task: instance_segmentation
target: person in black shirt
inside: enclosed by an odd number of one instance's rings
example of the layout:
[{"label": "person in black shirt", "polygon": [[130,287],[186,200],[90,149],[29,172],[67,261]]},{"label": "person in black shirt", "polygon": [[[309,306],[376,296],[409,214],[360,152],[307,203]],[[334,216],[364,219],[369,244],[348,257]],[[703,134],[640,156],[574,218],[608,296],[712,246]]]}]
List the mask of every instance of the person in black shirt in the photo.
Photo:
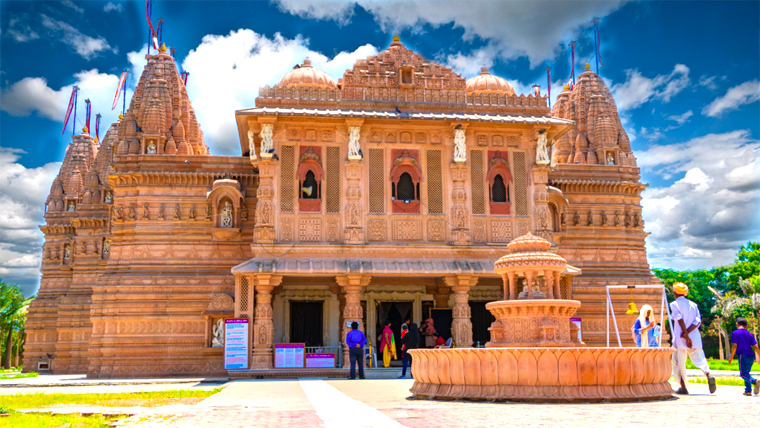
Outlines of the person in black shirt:
[{"label": "person in black shirt", "polygon": [[402,340],[402,345],[403,343],[405,351],[402,361],[402,374],[399,379],[405,378],[407,367],[411,368],[411,356],[408,351],[414,349],[418,349],[420,340],[420,336],[418,328],[416,324],[412,323],[409,327],[409,331],[404,336]]}]

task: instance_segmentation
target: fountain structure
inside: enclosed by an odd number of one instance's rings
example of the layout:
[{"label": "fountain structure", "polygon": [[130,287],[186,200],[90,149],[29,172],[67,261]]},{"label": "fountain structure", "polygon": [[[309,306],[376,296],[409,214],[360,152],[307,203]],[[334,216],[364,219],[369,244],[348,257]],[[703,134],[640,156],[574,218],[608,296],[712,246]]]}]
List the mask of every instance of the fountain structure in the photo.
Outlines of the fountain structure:
[{"label": "fountain structure", "polygon": [[485,307],[497,318],[490,328],[491,340],[482,348],[424,349],[411,350],[414,381],[411,392],[420,397],[532,401],[629,401],[667,398],[673,394],[670,384],[672,348],[588,348],[578,340],[577,327],[569,319],[581,305],[578,301],[560,299],[560,277],[568,269],[566,260],[550,251],[551,244],[543,238],[528,233],[512,241],[508,246],[509,253],[495,262],[495,270],[504,279],[504,300],[488,303]]}]

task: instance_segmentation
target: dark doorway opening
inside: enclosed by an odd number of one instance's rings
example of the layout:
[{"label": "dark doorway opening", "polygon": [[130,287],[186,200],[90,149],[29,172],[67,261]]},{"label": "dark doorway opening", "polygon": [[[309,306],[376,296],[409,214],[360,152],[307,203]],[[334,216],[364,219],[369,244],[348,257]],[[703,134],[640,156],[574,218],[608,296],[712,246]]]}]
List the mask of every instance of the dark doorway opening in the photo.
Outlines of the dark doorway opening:
[{"label": "dark doorway opening", "polygon": [[[382,338],[382,334],[386,321],[390,320],[396,346],[396,354],[398,359],[391,362],[392,366],[401,365],[401,327],[406,319],[412,319],[412,311],[413,301],[407,302],[377,302],[377,323],[376,328],[377,336]],[[382,359],[382,355],[379,351],[380,340],[376,338],[375,346],[378,350],[378,361]]]},{"label": "dark doorway opening", "polygon": [[470,301],[469,303],[471,311],[471,319],[473,330],[473,346],[484,346],[490,339],[490,333],[488,329],[495,320],[495,317],[485,307],[487,302]]},{"label": "dark doorway opening", "polygon": [[435,308],[431,310],[431,316],[434,322],[434,326],[437,334],[445,340],[451,339],[451,329],[453,318],[452,309],[448,308]]},{"label": "dark doorway opening", "polygon": [[316,346],[323,346],[323,302],[319,301],[290,301],[290,335],[292,343],[305,343],[307,347]]}]

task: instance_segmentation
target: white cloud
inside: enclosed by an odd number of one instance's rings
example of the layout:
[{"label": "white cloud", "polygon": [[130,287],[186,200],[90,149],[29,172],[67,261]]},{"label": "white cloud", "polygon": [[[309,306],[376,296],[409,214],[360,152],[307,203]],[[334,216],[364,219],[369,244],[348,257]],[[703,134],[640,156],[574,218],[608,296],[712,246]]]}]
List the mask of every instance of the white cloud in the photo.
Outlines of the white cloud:
[{"label": "white cloud", "polygon": [[30,26],[24,22],[21,17],[14,17],[9,19],[7,32],[15,41],[20,42],[26,42],[40,38],[39,34],[36,31],[32,30]]},{"label": "white cloud", "polygon": [[667,145],[655,145],[637,154],[639,164],[644,170],[644,175],[653,174],[669,179],[674,175],[683,173],[683,177],[668,185],[650,188],[644,191],[642,205],[647,231],[652,233],[647,240],[650,263],[656,267],[672,267],[680,269],[706,268],[731,262],[738,247],[747,241],[760,236],[760,216],[756,215],[760,207],[760,141],[752,139],[750,131],[739,130],[722,134],[711,134],[682,143]]},{"label": "white cloud", "polygon": [[690,117],[693,116],[693,112],[694,111],[690,110],[680,115],[673,115],[668,117],[667,119],[670,120],[674,121],[680,126],[684,125],[687,121],[688,122]]},{"label": "white cloud", "polygon": [[39,116],[54,120],[63,118],[63,114],[61,111],[61,105],[64,105],[63,109],[65,110],[68,99],[61,91],[56,91],[48,87],[46,79],[35,77],[27,77],[11,85],[7,90],[3,90],[0,99],[0,110],[4,111],[13,116],[26,116],[36,111]]},{"label": "white cloud", "polygon": [[713,91],[717,90],[717,85],[715,84],[715,80],[717,76],[713,76],[709,77],[706,75],[702,75],[698,81],[698,85],[703,86]]},{"label": "white cloud", "polygon": [[644,76],[636,69],[626,71],[627,78],[625,82],[616,84],[611,89],[619,111],[633,110],[653,99],[660,99],[663,103],[667,103],[690,84],[689,72],[689,68],[682,64],[676,64],[673,71],[667,75],[659,75],[651,79]]},{"label": "white cloud", "polygon": [[308,49],[308,41],[300,36],[287,40],[278,33],[271,39],[247,29],[241,29],[224,36],[206,35],[198,47],[190,51],[182,64],[182,70],[189,72],[188,91],[192,104],[203,130],[205,139],[213,154],[239,154],[238,136],[234,115],[236,109],[253,107],[260,86],[276,84],[296,64],[302,63],[305,57],[309,55],[313,66],[326,72],[336,81],[359,59],[377,54],[376,48],[370,45],[364,45],[351,52],[342,52],[331,59],[320,53]]},{"label": "white cloud", "polygon": [[652,128],[650,129],[642,126],[639,135],[644,138],[650,141],[655,141],[661,139],[664,135],[659,128]]},{"label": "white cloud", "polygon": [[716,99],[702,110],[702,114],[706,116],[719,117],[725,113],[739,108],[739,106],[752,103],[760,100],[760,80],[753,80],[734,87],[730,88],[725,95]]},{"label": "white cloud", "polygon": [[333,1],[273,0],[284,11],[303,17],[334,20],[342,24],[349,21],[357,4],[370,13],[386,32],[400,31],[406,29],[420,32],[425,24],[434,27],[451,26],[463,29],[465,41],[480,39],[491,42],[491,52],[503,59],[512,59],[525,56],[529,58],[532,67],[554,56],[560,49],[560,44],[572,39],[580,28],[589,28],[591,18],[595,16],[602,17],[618,9],[626,0],[615,0],[580,2],[525,2],[476,0],[462,1],[412,2],[400,0],[355,0]]},{"label": "white cloud", "polygon": [[109,13],[107,12],[115,11],[119,13],[123,12],[123,5],[121,4],[115,4],[112,2],[108,2],[104,7],[104,12]]},{"label": "white cloud", "polygon": [[74,4],[72,0],[63,0],[61,3],[65,6],[70,8],[75,11],[81,14],[82,13],[84,12],[84,9],[79,7]]},{"label": "white cloud", "polygon": [[112,48],[104,38],[100,36],[96,38],[91,37],[84,34],[66,22],[59,21],[42,14],[42,19],[41,24],[50,31],[51,35],[62,42],[73,47],[77,54],[88,60],[97,56],[100,52],[111,51],[118,54],[118,49]]},{"label": "white cloud", "polygon": [[44,223],[44,204],[52,183],[60,167],[60,162],[53,162],[37,168],[26,168],[18,162],[20,150],[0,147],[0,204],[3,208],[0,212],[0,275],[6,282],[19,284],[28,296],[35,291],[39,281],[39,267],[42,236],[37,226]]}]

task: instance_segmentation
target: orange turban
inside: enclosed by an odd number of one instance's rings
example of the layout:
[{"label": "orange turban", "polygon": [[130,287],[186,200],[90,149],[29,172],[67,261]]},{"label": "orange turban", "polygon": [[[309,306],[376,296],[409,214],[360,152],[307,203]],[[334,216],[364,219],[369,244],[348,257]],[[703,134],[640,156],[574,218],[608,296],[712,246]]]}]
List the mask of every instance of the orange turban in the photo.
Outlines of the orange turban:
[{"label": "orange turban", "polygon": [[689,289],[687,285],[683,283],[677,283],[673,285],[673,289],[674,293],[682,295],[688,295]]}]

